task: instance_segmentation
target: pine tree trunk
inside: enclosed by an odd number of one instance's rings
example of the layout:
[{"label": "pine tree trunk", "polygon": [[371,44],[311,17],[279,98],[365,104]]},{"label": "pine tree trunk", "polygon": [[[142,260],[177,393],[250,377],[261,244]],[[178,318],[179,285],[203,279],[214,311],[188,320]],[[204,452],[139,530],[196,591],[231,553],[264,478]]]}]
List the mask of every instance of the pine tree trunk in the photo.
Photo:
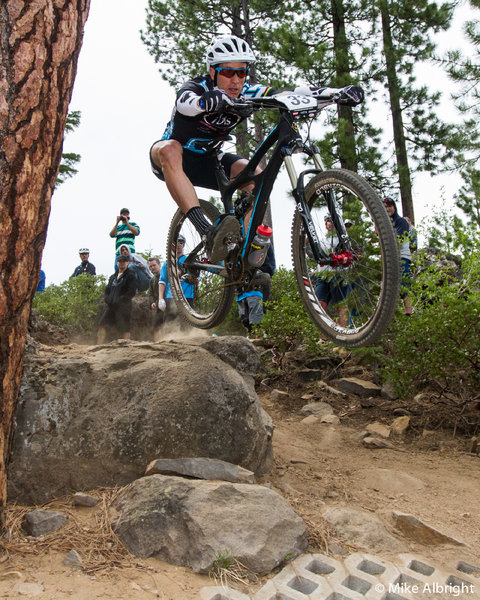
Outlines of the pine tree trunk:
[{"label": "pine tree trunk", "polygon": [[409,217],[414,221],[414,213],[412,195],[412,188],[404,130],[403,119],[400,98],[400,88],[397,76],[397,72],[396,59],[393,44],[388,7],[386,2],[380,2],[383,36],[383,41],[391,110],[393,127],[394,139],[402,205],[403,215]]},{"label": "pine tree trunk", "polygon": [[[331,9],[334,38],[335,68],[335,78],[333,85],[337,87],[343,87],[350,82],[351,72],[349,61],[349,43],[346,35],[345,22],[345,13],[343,0],[331,0]],[[337,105],[338,123],[337,131],[338,149],[341,167],[347,169],[354,171],[358,171],[358,159],[356,151],[355,131],[353,120],[353,112],[351,107]]]},{"label": "pine tree trunk", "polygon": [[37,286],[50,209],[50,202],[61,157],[64,128],[75,76],[78,56],[81,46],[84,26],[88,13],[90,0],[39,0],[32,2],[17,0],[2,0],[0,11],[0,135],[2,142],[0,157],[0,223],[2,234],[0,249],[0,375],[1,385],[0,426],[0,528],[4,528],[6,499],[6,469],[11,449],[14,415],[23,367],[23,355],[32,300]]}]

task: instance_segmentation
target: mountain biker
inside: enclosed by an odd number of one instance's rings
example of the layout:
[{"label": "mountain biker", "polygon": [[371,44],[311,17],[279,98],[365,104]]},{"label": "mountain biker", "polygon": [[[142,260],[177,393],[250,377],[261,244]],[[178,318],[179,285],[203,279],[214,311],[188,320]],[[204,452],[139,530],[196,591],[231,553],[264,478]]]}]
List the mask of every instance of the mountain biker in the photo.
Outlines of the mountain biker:
[{"label": "mountain biker", "polygon": [[[155,175],[165,182],[172,197],[203,238],[208,257],[213,264],[226,257],[228,251],[224,239],[239,234],[240,224],[233,215],[222,216],[218,222],[211,226],[201,210],[194,186],[218,190],[213,166],[212,153],[202,147],[202,143],[226,136],[245,118],[224,110],[236,99],[241,97],[248,99],[274,95],[277,91],[268,86],[260,84],[249,84],[246,80],[250,65],[255,62],[255,57],[247,42],[233,35],[225,35],[213,40],[206,52],[207,74],[198,76],[184,83],[178,92],[172,115],[161,140],[154,143],[150,151],[151,166]],[[363,91],[355,85],[340,89],[319,87],[311,88],[296,88],[294,92],[312,95],[328,104],[334,101],[353,106],[363,102]],[[233,179],[247,164],[247,160],[233,153],[222,153],[221,161],[228,176]],[[340,94],[339,98],[333,100],[333,94]]]}]

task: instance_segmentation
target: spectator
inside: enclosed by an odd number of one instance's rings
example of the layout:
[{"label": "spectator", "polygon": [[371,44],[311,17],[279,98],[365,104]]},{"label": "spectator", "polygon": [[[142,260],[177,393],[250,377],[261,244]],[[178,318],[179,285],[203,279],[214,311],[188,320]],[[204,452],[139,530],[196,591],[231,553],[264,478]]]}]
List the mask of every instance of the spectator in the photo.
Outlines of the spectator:
[{"label": "spectator", "polygon": [[149,268],[153,275],[149,282],[148,295],[151,301],[151,310],[153,311],[152,326],[154,342],[159,342],[161,338],[161,327],[164,321],[164,311],[159,309],[159,280],[161,267],[159,258],[150,258],[148,262]]},{"label": "spectator", "polygon": [[81,274],[96,275],[96,269],[94,265],[89,261],[89,249],[84,247],[79,249],[79,253],[81,261],[80,265],[76,267],[73,273],[70,278],[74,278]]},{"label": "spectator", "polygon": [[411,253],[412,254],[417,251],[418,247],[418,236],[417,231],[412,220],[408,217],[404,217],[406,221],[409,226],[409,245]]},{"label": "spectator", "polygon": [[386,209],[392,220],[393,226],[398,238],[400,246],[401,272],[402,282],[401,293],[400,295],[403,300],[405,314],[409,316],[413,311],[411,299],[408,296],[408,291],[410,287],[410,273],[411,257],[409,231],[409,226],[407,221],[398,214],[395,201],[391,197],[386,197],[384,201]]},{"label": "spectator", "polygon": [[[340,326],[346,327],[348,323],[348,311],[346,306],[341,306],[342,301],[346,299],[352,290],[351,285],[345,282],[340,274],[331,275],[336,271],[332,266],[324,265],[317,268],[318,277],[316,282],[315,293],[323,309],[326,310],[329,303],[338,307],[338,311],[339,317],[338,321]],[[334,253],[336,248],[339,244],[339,240],[334,229],[333,222],[330,216],[326,214],[325,219],[325,225],[327,232],[323,245],[324,250],[330,253]]]},{"label": "spectator", "polygon": [[106,328],[111,327],[116,329],[121,337],[127,339],[131,339],[130,324],[132,308],[132,299],[135,295],[136,291],[136,283],[135,276],[132,270],[128,269],[129,260],[127,256],[119,255],[117,258],[117,271],[110,277],[105,290],[104,300],[107,305],[106,309],[100,320],[96,343],[100,344],[104,343],[106,335]]},{"label": "spectator", "polygon": [[129,264],[128,268],[132,270],[135,274],[137,283],[137,292],[145,292],[148,288],[150,280],[152,277],[147,260],[142,256],[138,254],[132,253],[127,245],[123,244],[120,248],[120,254],[125,256],[129,259]]},{"label": "spectator", "polygon": [[[159,279],[159,296],[158,307],[160,311],[164,312],[164,323],[170,322],[174,320],[178,317],[178,311],[172,295],[170,285],[168,281],[167,266],[166,261],[162,267]],[[186,276],[186,278],[181,282],[183,293],[189,304],[193,307],[194,289],[194,282],[190,280],[190,276]],[[183,235],[179,235],[177,239],[176,255],[179,267],[186,260],[186,255],[183,254],[185,243],[185,239]]]},{"label": "spectator", "polygon": [[39,280],[36,292],[40,293],[44,291],[45,289],[46,281],[46,277],[45,273],[41,268],[40,271]]},{"label": "spectator", "polygon": [[122,208],[119,216],[116,217],[116,222],[109,235],[113,238],[116,238],[116,244],[115,248],[116,256],[118,256],[120,252],[120,247],[124,244],[126,244],[132,253],[135,253],[135,237],[140,234],[140,227],[135,223],[130,220],[130,213],[128,208]]},{"label": "spectator", "polygon": [[347,233],[352,225],[352,221],[350,219],[346,219],[344,222],[345,227],[347,231]]}]

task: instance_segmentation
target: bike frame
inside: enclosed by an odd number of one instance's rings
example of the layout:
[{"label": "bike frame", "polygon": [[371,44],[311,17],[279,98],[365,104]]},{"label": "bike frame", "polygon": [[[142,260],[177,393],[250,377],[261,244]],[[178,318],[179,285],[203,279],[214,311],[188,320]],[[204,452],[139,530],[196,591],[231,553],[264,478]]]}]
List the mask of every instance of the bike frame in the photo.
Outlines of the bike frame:
[{"label": "bike frame", "polygon": [[[295,118],[289,110],[280,107],[280,121],[270,132],[257,149],[242,171],[233,180],[228,178],[218,157],[215,163],[215,173],[226,214],[234,214],[233,194],[244,185],[254,181],[254,188],[252,193],[255,199],[251,216],[241,253],[242,258],[245,259],[258,226],[262,224],[273,187],[282,164],[285,164],[290,180],[297,209],[303,220],[314,258],[319,263],[323,265],[334,264],[334,259],[321,247],[305,198],[305,176],[322,173],[324,169],[318,149],[314,146],[308,146],[299,135],[295,122]],[[345,250],[351,250],[349,238],[333,191],[325,193],[326,204],[336,230]],[[297,176],[292,156],[299,151],[313,158],[316,168],[303,171]],[[264,156],[275,144],[274,150],[264,170],[258,174],[254,173]],[[250,101],[255,107],[272,108],[272,100],[267,98]]]}]

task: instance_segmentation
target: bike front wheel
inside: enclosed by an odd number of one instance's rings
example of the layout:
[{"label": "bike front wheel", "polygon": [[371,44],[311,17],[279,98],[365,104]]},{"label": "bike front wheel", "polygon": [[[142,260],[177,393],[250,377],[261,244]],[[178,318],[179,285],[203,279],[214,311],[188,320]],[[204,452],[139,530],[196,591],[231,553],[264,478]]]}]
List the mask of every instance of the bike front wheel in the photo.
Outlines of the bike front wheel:
[{"label": "bike front wheel", "polygon": [[[348,234],[355,259],[348,267],[335,267],[318,265],[312,258],[304,222],[299,212],[295,212],[292,230],[292,255],[295,274],[300,294],[306,309],[317,328],[329,339],[343,346],[358,347],[372,344],[385,332],[395,313],[399,296],[400,276],[400,264],[399,247],[391,221],[378,195],[365,179],[355,173],[341,169],[333,169],[314,176],[305,188],[305,199],[310,210],[316,236],[323,248],[328,248],[332,238],[326,227],[325,218],[328,214],[327,197],[332,207],[332,194],[334,198],[333,205],[344,221],[348,219],[352,224],[348,230]],[[332,251],[339,254],[346,246],[339,241],[340,247]]]},{"label": "bike front wheel", "polygon": [[[234,298],[234,288],[227,284],[222,268],[194,267],[189,267],[188,264],[202,265],[208,263],[207,257],[199,234],[191,222],[187,219],[182,211],[177,210],[172,220],[169,231],[167,245],[167,272],[172,294],[180,314],[185,319],[194,327],[205,329],[211,328],[221,323],[228,313]],[[213,223],[218,219],[220,213],[214,205],[204,200],[200,200],[200,205],[206,218]],[[179,236],[183,236],[185,243],[182,250],[187,257],[185,262],[177,256],[177,245]]]}]

